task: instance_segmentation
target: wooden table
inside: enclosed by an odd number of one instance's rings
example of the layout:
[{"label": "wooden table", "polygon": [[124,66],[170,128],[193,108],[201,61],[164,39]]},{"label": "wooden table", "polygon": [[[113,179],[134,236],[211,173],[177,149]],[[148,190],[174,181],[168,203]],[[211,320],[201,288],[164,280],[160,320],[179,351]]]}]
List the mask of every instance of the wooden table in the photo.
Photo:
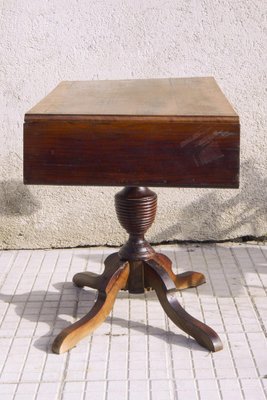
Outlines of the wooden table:
[{"label": "wooden table", "polygon": [[53,185],[99,185],[126,186],[115,197],[115,206],[119,221],[129,234],[129,239],[118,252],[107,257],[102,275],[84,272],[74,275],[73,282],[80,287],[87,286],[98,290],[98,297],[92,309],[80,320],[66,328],[58,335],[53,344],[53,352],[60,353],[69,350],[104,321],[110,312],[119,290],[123,289],[133,293],[141,293],[149,289],[154,289],[163,308],[171,320],[184,331],[193,337],[203,346],[213,352],[222,349],[221,340],[211,328],[189,315],[180,305],[174,291],[197,286],[205,282],[204,274],[192,271],[176,275],[172,270],[171,262],[165,255],[156,253],[145,239],[144,234],[154,221],[158,196],[146,186],[182,187],[237,188],[239,181],[239,118],[212,78],[197,78],[103,81],[63,81],[46,97],[25,115],[24,134],[24,184]]}]

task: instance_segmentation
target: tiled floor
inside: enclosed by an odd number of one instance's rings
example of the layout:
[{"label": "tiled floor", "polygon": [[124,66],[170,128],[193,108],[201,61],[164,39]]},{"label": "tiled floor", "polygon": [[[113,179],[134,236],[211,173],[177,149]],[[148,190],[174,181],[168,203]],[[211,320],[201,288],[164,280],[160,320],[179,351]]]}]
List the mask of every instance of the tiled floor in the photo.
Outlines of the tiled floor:
[{"label": "tiled floor", "polygon": [[74,273],[87,269],[98,273],[102,268],[104,259],[113,249],[95,248],[67,250],[0,251],[0,279],[1,283],[0,306],[1,319],[0,338],[0,398],[4,400],[12,399],[65,400],[71,399],[116,400],[211,400],[221,399],[230,400],[246,399],[257,400],[266,399],[267,383],[267,349],[266,340],[267,310],[267,246],[254,244],[226,244],[212,245],[171,245],[158,247],[157,251],[162,251],[174,261],[174,267],[179,272],[192,269],[206,273],[207,283],[195,289],[190,289],[177,293],[178,298],[188,311],[214,328],[220,335],[224,344],[224,350],[213,354],[202,348],[167,319],[153,292],[149,292],[144,295],[130,295],[125,292],[120,292],[112,314],[100,328],[68,353],[61,355],[52,354],[50,348],[54,337],[62,328],[86,313],[93,304],[96,294],[92,289],[76,289],[71,282]]}]

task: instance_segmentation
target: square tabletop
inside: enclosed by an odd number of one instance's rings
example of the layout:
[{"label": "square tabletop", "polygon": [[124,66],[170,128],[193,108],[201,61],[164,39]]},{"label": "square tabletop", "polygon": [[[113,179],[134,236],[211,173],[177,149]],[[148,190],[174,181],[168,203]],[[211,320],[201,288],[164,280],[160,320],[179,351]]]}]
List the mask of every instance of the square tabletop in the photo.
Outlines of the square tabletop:
[{"label": "square tabletop", "polygon": [[239,159],[239,120],[238,116],[212,77],[196,78],[145,79],[137,80],[97,81],[65,81],[60,84],[25,115],[24,134],[24,182],[30,184],[143,186],[204,187],[238,187]]},{"label": "square tabletop", "polygon": [[164,116],[187,117],[216,117],[238,119],[237,115],[212,76],[203,78],[181,78],[102,81],[63,81],[46,97],[26,114],[26,119],[45,115],[58,116],[77,116],[110,115],[117,116],[121,115],[136,116]]}]

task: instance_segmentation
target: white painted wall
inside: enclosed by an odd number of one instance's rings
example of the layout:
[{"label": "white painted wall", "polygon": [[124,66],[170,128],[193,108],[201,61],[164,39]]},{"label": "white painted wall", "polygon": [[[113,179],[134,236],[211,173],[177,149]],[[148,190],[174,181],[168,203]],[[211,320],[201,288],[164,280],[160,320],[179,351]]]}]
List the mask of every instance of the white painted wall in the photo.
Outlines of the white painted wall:
[{"label": "white painted wall", "polygon": [[1,93],[0,113],[1,117],[0,142],[0,247],[7,248],[74,246],[92,244],[120,244],[126,236],[116,219],[113,207],[113,195],[119,188],[99,188],[22,186],[22,127],[24,113],[51,90],[60,80],[77,80],[196,76],[213,75],[239,114],[242,127],[241,176],[241,190],[157,189],[159,196],[159,208],[156,222],[147,235],[154,242],[173,239],[188,240],[223,239],[249,235],[261,236],[267,234],[267,173],[266,88],[267,43],[266,30],[267,3],[261,0],[127,0],[123,1],[115,0],[2,0],[0,33],[1,49],[0,59]]}]

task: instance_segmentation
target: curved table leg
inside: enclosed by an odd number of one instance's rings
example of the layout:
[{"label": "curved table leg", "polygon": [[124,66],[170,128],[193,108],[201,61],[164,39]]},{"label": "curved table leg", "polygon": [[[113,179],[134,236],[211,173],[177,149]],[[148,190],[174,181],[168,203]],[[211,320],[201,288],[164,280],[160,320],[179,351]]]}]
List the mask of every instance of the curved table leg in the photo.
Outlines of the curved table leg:
[{"label": "curved table leg", "polygon": [[129,273],[129,266],[128,262],[122,262],[112,255],[105,261],[106,267],[103,274],[102,274],[98,284],[98,291],[99,291],[97,299],[91,310],[85,316],[62,331],[55,339],[52,346],[52,352],[60,354],[67,351],[76,345],[79,341],[92,332],[107,318],[112,308],[119,290],[125,287]]},{"label": "curved table leg", "polygon": [[164,310],[168,316],[178,327],[191,336],[195,338],[198,343],[209,350],[215,352],[221,350],[223,347],[222,343],[219,337],[213,329],[193,317],[185,311],[178,301],[174,293],[176,289],[175,283],[171,278],[167,271],[159,264],[155,260],[152,259],[145,261],[147,267],[145,268],[146,280],[151,287],[155,290],[159,300]]},{"label": "curved table leg", "polygon": [[100,282],[101,275],[91,272],[87,271],[83,271],[85,272],[76,273],[73,278],[73,283],[77,286],[81,288],[85,286],[96,289],[98,289]]},{"label": "curved table leg", "polygon": [[178,290],[195,287],[205,283],[206,281],[204,274],[194,271],[187,271],[183,273],[177,274],[175,274],[172,270],[172,263],[170,259],[166,256],[164,254],[158,253],[152,258],[166,271]]},{"label": "curved table leg", "polygon": [[[73,276],[73,282],[76,286],[81,288],[84,287],[88,287],[99,290],[99,288],[100,288],[106,272],[105,271],[101,274],[97,274],[92,272],[86,271],[77,273]],[[118,266],[122,263],[118,256],[118,253],[112,253],[104,260],[105,268],[109,268],[109,264],[114,264]]]}]

